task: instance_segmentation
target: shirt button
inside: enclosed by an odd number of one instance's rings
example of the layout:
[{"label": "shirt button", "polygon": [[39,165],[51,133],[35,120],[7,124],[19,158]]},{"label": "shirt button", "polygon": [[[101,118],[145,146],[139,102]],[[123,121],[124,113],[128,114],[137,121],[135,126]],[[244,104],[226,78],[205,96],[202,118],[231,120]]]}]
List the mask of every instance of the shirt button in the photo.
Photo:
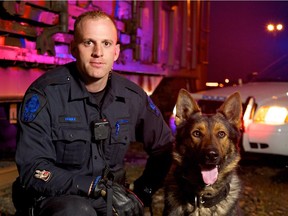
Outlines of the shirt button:
[{"label": "shirt button", "polygon": [[95,161],[97,158],[97,156],[94,156]]}]

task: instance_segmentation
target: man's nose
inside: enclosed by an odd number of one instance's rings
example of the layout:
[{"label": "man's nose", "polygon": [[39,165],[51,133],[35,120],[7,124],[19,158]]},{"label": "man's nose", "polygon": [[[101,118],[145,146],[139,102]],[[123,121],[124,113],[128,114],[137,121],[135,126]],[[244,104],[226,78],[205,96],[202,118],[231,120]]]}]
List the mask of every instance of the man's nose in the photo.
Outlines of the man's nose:
[{"label": "man's nose", "polygon": [[102,57],[103,55],[103,51],[101,46],[99,45],[95,45],[93,49],[92,56],[95,57]]}]

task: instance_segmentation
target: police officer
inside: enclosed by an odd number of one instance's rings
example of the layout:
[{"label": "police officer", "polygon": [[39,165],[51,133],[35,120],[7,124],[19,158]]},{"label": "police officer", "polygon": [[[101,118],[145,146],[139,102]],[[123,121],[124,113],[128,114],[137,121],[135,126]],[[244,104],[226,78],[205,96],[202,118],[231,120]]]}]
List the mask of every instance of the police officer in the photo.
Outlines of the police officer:
[{"label": "police officer", "polygon": [[[171,163],[171,153],[173,138],[159,111],[148,96],[140,87],[112,71],[113,64],[119,56],[120,46],[117,42],[117,31],[114,21],[105,12],[91,11],[78,16],[74,25],[74,39],[71,45],[71,51],[76,61],[49,71],[35,81],[28,89],[25,95],[19,115],[19,130],[16,154],[16,161],[19,172],[19,180],[22,190],[29,193],[33,198],[33,207],[35,215],[74,215],[109,215],[116,212],[120,215],[142,215],[142,202],[147,206],[151,201],[151,196],[160,188]],[[125,182],[123,173],[124,157],[130,143],[136,141],[141,142],[149,156],[142,176],[134,182],[134,194],[122,186]],[[29,207],[24,205],[25,200],[18,202],[17,189],[13,194],[16,208],[20,207],[19,211]]]}]

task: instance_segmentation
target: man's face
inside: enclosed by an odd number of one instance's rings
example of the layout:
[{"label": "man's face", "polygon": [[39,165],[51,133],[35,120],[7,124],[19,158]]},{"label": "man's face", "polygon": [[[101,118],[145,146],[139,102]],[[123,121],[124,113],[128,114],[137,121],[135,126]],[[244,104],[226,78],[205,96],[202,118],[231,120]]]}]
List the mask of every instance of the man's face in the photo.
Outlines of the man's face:
[{"label": "man's face", "polygon": [[78,29],[78,33],[76,37],[72,43],[72,52],[73,56],[77,59],[77,67],[80,72],[81,73],[85,83],[92,83],[97,80],[102,79],[106,81],[112,68],[114,61],[116,61],[119,55],[120,50],[120,46],[117,42],[117,31],[111,20],[103,18],[97,19],[86,19],[81,22]]}]

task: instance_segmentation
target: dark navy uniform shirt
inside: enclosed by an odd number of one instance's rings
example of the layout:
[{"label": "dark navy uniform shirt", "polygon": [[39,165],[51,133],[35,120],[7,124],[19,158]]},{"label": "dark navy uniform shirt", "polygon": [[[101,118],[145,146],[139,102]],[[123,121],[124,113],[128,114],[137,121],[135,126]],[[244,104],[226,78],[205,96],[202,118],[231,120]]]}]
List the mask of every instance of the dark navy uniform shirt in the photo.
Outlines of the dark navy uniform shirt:
[{"label": "dark navy uniform shirt", "polygon": [[21,181],[24,186],[46,196],[51,196],[63,194],[74,194],[87,193],[92,180],[97,176],[102,175],[105,162],[99,152],[99,143],[94,138],[93,122],[105,118],[109,123],[110,133],[103,146],[106,161],[112,170],[123,166],[125,154],[130,143],[136,141],[142,142],[147,153],[151,155],[171,149],[173,138],[158,109],[142,89],[132,82],[113,72],[111,73],[101,107],[93,95],[89,93],[79,78],[75,63],[69,63],[46,73],[35,81],[26,92],[19,115],[19,131],[17,144],[16,159]]}]

